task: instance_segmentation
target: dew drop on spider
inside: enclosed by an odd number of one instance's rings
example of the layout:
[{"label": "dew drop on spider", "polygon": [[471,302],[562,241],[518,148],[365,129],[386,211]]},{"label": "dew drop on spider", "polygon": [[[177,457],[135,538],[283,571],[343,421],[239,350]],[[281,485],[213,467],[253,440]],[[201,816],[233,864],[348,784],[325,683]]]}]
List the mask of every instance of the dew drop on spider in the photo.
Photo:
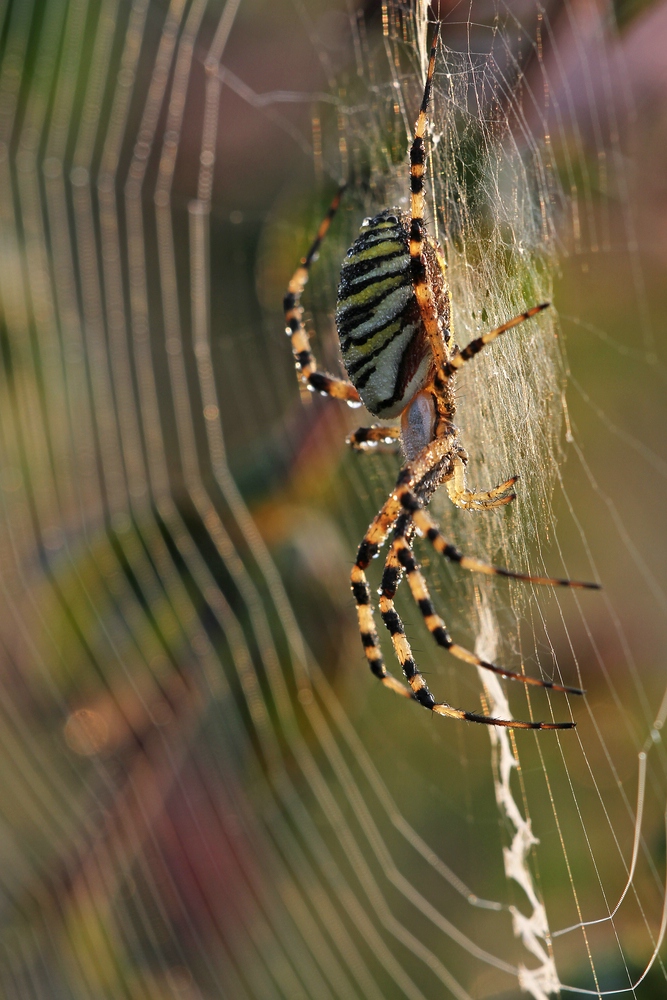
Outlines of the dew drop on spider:
[{"label": "dew drop on spider", "polygon": [[359,408],[362,404],[361,401],[351,400],[347,400],[347,403],[350,408],[355,409]]}]

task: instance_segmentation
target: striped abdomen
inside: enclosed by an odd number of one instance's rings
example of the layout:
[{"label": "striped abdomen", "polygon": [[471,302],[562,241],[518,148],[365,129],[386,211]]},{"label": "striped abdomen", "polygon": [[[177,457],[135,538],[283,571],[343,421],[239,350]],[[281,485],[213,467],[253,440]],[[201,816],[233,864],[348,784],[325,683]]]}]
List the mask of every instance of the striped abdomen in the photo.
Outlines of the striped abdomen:
[{"label": "striped abdomen", "polygon": [[[370,412],[385,419],[398,415],[426,382],[432,362],[431,350],[423,328],[412,282],[409,249],[409,218],[396,209],[387,209],[374,218],[364,222],[359,235],[343,262],[339,287],[336,319],[344,363],[350,379]],[[433,271],[434,253],[430,246],[424,244],[428,270]],[[444,289],[443,274],[438,268],[438,275],[429,275]]]}]

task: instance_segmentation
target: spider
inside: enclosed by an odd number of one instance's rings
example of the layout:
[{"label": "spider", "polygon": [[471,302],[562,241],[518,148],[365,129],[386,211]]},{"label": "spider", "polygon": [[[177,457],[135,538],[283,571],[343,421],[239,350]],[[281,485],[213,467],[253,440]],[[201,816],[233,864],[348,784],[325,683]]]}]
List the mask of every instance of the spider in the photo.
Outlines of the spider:
[{"label": "spider", "polygon": [[[350,577],[362,642],[370,670],[386,687],[439,715],[482,724],[520,729],[571,729],[576,722],[533,722],[501,719],[459,709],[435,700],[414,660],[394,598],[403,573],[428,629],[438,645],[460,660],[521,683],[582,696],[583,690],[520,674],[485,661],[453,641],[433,605],[427,585],[412,552],[412,539],[416,530],[430,542],[436,552],[466,570],[550,586],[600,589],[598,584],[517,573],[465,555],[446,540],[426,508],[435,491],[444,484],[454,505],[469,510],[488,510],[513,502],[517,475],[489,491],[473,492],[466,487],[466,454],[453,421],[455,410],[454,386],[458,371],[496,338],[547,308],[549,303],[538,304],[459,349],[452,336],[445,260],[439,244],[428,234],[424,219],[425,136],[440,24],[435,25],[425,86],[409,155],[411,200],[410,215],[393,207],[363,221],[359,234],[342,264],[336,315],[342,355],[349,381],[318,370],[303,322],[301,299],[311,266],[340,202],[344,187],[338,190],[310,248],[293,275],[284,298],[285,318],[300,381],[312,390],[358,406],[363,402],[372,415],[385,419],[400,416],[400,426],[375,425],[359,429],[346,440],[355,450],[366,451],[380,442],[400,442],[407,461],[398,476],[396,486],[369,527],[359,547]],[[366,569],[394,529],[379,592],[380,613],[409,686],[400,682],[387,671],[380,648]]]}]

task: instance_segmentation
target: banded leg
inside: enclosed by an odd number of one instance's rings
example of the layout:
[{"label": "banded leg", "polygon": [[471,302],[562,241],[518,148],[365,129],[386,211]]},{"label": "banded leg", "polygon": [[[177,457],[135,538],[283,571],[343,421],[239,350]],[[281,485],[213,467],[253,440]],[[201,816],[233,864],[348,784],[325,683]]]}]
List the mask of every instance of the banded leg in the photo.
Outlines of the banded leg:
[{"label": "banded leg", "polygon": [[378,444],[398,446],[401,434],[401,429],[397,426],[372,425],[372,426],[359,428],[346,438],[346,443],[357,451],[368,451],[376,448]]},{"label": "banded leg", "polygon": [[443,367],[443,373],[446,377],[450,377],[484,348],[502,334],[526,321],[550,306],[550,302],[545,302],[531,308],[491,331],[473,340],[457,354],[452,357]]},{"label": "banded leg", "polygon": [[370,525],[359,547],[351,573],[351,587],[355,601],[360,632],[365,655],[371,670],[385,685],[393,688],[400,693],[406,694],[406,689],[387,672],[381,652],[374,617],[370,589],[365,572],[372,559],[377,556],[389,533],[404,509],[412,518],[412,508],[415,503],[421,512],[421,506],[410,489],[410,483],[423,481],[442,460],[452,453],[454,439],[448,435],[435,440],[428,445],[415,461],[404,468],[399,475],[396,487]]},{"label": "banded leg", "polygon": [[[422,321],[433,352],[438,372],[443,369],[447,360],[447,352],[443,332],[440,327],[433,290],[427,278],[426,262],[423,252],[423,244],[426,236],[424,218],[425,211],[424,176],[426,157],[425,137],[427,122],[427,113],[432,87],[440,25],[437,23],[433,36],[424,91],[410,152],[411,221],[409,251],[413,286]],[[440,252],[439,259],[440,266],[444,269],[444,258]]]},{"label": "banded leg", "polygon": [[360,397],[355,387],[347,380],[317,370],[316,360],[310,348],[309,338],[303,323],[303,308],[301,304],[301,296],[308,280],[310,267],[327,232],[340,203],[344,188],[342,186],[335,196],[324,219],[320,225],[315,239],[307,254],[301,260],[289,283],[283,302],[286,322],[286,333],[290,336],[299,379],[311,389],[347,401],[352,404],[360,404]]},{"label": "banded leg", "polygon": [[[570,729],[576,726],[575,722],[553,723],[499,719],[455,708],[444,702],[436,702],[415,662],[403,624],[393,602],[402,567],[406,571],[411,588],[417,585],[410,577],[417,572],[423,587],[422,596],[419,604],[423,613],[430,600],[426,586],[414,562],[406,535],[410,523],[408,516],[400,516],[396,526],[396,536],[387,558],[381,590],[380,607],[382,618],[391,635],[395,653],[409,684],[413,699],[436,714],[467,721],[509,728],[526,729]],[[463,658],[507,677],[560,690],[571,690],[525,677],[485,663],[455,644],[449,639],[444,624],[430,608],[432,617],[437,623],[439,644],[444,646],[443,637],[447,639],[449,651],[459,656],[459,651],[466,654]]]},{"label": "banded leg", "polygon": [[[433,636],[437,644],[462,661],[490,671],[507,679],[518,681],[528,686],[534,686],[570,694],[583,695],[583,690],[511,671],[497,665],[481,659],[477,655],[456,643],[451,639],[444,622],[435,612],[425,579],[414,559],[412,548],[403,528],[403,518],[399,518],[386,565],[399,565],[406,574],[412,595],[421,612],[428,630]],[[395,577],[395,571],[390,571],[383,576],[382,597],[393,599],[392,584]],[[382,610],[382,598],[380,604]]]},{"label": "banded leg", "polygon": [[405,468],[399,478],[405,481],[398,487],[396,494],[403,508],[410,513],[418,529],[431,543],[436,551],[452,562],[458,563],[463,569],[491,576],[499,576],[552,587],[560,586],[571,588],[600,590],[601,586],[596,583],[579,581],[562,578],[541,577],[513,571],[467,556],[444,538],[430,514],[424,509],[422,503],[412,491],[409,484],[409,468]]},{"label": "banded leg", "polygon": [[453,478],[448,481],[446,485],[450,500],[457,507],[469,510],[484,510],[505,505],[516,499],[516,493],[511,490],[520,477],[515,476],[491,490],[478,492],[471,491],[467,488],[465,476],[465,463],[460,454],[453,461]]},{"label": "banded leg", "polygon": [[355,601],[362,644],[371,671],[387,686],[406,696],[410,697],[410,691],[387,672],[381,652],[375,623],[370,589],[365,572],[372,559],[376,557],[384,544],[390,531],[401,514],[403,508],[400,493],[400,484],[405,476],[408,482],[422,480],[452,449],[452,439],[444,437],[432,442],[413,463],[405,467],[399,477],[396,490],[390,495],[370,525],[358,549],[356,559],[351,571],[351,587]]},{"label": "banded leg", "polygon": [[386,686],[405,697],[411,697],[411,691],[387,671],[382,655],[375,623],[370,589],[365,572],[371,560],[377,555],[394,523],[401,513],[401,506],[396,494],[391,494],[369,527],[358,550],[356,560],[351,572],[351,589],[354,596],[361,639],[367,661],[372,673]]}]

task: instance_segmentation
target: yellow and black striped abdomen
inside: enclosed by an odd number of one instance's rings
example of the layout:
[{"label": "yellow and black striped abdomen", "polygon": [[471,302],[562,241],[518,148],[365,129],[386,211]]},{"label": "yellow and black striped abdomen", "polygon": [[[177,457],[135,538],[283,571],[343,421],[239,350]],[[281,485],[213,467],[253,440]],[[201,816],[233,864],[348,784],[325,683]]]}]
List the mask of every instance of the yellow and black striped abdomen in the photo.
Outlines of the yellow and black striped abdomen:
[{"label": "yellow and black striped abdomen", "polygon": [[412,282],[409,249],[409,218],[396,209],[387,209],[374,218],[365,220],[359,234],[343,263],[338,294],[336,320],[344,363],[350,379],[370,412],[385,419],[398,415],[425,383],[431,366],[431,352],[422,324]]}]

